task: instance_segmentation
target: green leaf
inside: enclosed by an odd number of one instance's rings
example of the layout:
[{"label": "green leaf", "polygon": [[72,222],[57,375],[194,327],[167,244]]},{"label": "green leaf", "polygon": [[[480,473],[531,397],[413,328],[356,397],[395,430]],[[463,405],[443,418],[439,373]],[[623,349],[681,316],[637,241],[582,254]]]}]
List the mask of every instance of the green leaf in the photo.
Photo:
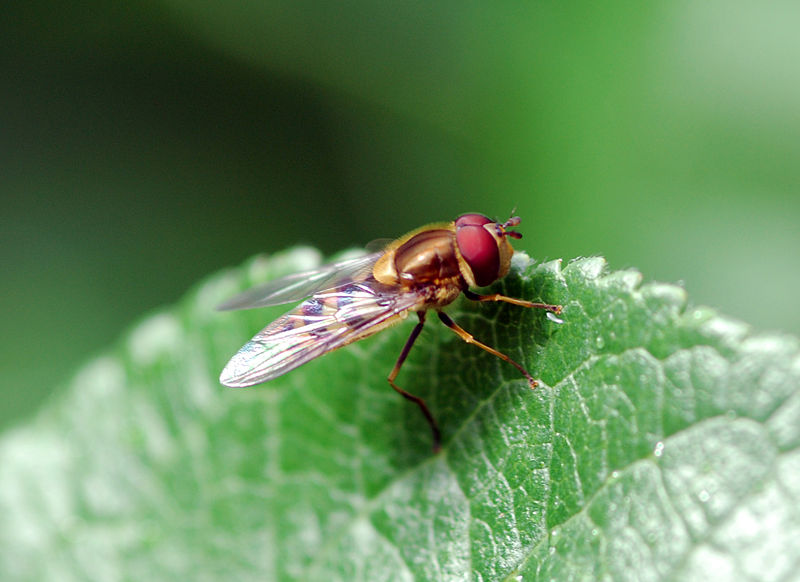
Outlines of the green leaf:
[{"label": "green leaf", "polygon": [[[609,272],[600,257],[537,265],[518,253],[511,274],[493,288],[512,296],[564,304],[561,324],[541,312],[504,304],[456,303],[450,315],[478,338],[521,361],[542,384],[532,391],[513,367],[460,340],[433,319],[429,322],[397,380],[402,387],[425,398],[444,431],[443,451],[432,455],[430,432],[418,409],[391,390],[385,380],[411,328],[412,321],[319,359],[262,387],[238,390],[224,388],[216,381],[221,366],[251,335],[283,311],[279,308],[220,314],[213,306],[244,287],[320,262],[313,250],[297,249],[212,277],[171,309],[148,316],[115,348],[91,362],[32,421],[5,434],[0,441],[0,574],[3,580],[659,580],[786,580],[796,575],[800,554],[800,346],[795,338],[757,333],[706,308],[688,307],[684,291],[672,285],[644,284],[636,271]],[[59,348],[53,339],[44,337],[42,352]]]}]

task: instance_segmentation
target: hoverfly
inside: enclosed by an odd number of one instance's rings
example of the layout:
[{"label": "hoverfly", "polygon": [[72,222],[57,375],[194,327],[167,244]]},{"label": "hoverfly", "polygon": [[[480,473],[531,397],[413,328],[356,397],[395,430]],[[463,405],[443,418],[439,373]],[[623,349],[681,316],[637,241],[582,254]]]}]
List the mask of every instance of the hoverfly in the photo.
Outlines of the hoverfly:
[{"label": "hoverfly", "polygon": [[477,340],[441,310],[463,293],[468,299],[481,302],[500,301],[528,308],[540,308],[556,314],[561,312],[562,306],[531,302],[498,294],[479,295],[468,288],[486,286],[508,274],[513,249],[508,239],[520,239],[522,234],[509,229],[520,225],[520,217],[512,217],[503,224],[475,213],[462,215],[452,222],[427,225],[411,232],[389,244],[381,251],[321,267],[315,270],[291,275],[245,292],[220,305],[219,310],[247,309],[304,300],[296,307],[259,332],[233,356],[221,373],[220,382],[229,387],[246,387],[276,378],[319,356],[376,333],[403,320],[414,311],[418,320],[388,377],[391,387],[420,408],[432,429],[434,450],[439,450],[441,437],[439,427],[423,399],[402,389],[394,381],[422,329],[428,310],[434,310],[441,321],[467,343],[473,344],[516,367],[534,388],[537,383],[524,367],[506,355]]}]

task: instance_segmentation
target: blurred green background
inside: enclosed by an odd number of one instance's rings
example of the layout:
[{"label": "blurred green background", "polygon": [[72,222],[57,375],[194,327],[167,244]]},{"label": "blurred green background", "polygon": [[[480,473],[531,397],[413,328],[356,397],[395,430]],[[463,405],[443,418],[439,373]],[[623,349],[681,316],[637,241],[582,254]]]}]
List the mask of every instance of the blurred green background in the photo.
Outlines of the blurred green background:
[{"label": "blurred green background", "polygon": [[0,166],[2,279],[0,373],[3,426],[29,414],[88,357],[108,347],[145,312],[174,302],[202,276],[258,253],[309,242],[327,253],[473,210],[504,218],[516,206],[525,238],[516,245],[539,259],[601,254],[616,268],[637,267],[647,279],[682,283],[695,303],[708,304],[760,328],[800,332],[797,292],[800,287],[800,3],[723,1],[642,3],[484,2],[190,2],[186,0],[70,4],[36,0],[6,3],[0,25]]}]

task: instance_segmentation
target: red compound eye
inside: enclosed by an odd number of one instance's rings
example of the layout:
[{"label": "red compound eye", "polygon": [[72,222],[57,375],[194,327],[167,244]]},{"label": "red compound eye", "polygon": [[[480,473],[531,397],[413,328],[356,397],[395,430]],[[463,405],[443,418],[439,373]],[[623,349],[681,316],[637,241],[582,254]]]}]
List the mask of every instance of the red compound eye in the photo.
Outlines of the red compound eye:
[{"label": "red compound eye", "polygon": [[458,229],[464,226],[474,225],[475,226],[481,226],[488,223],[494,222],[494,221],[483,215],[475,213],[465,214],[458,217],[455,222],[456,228]]},{"label": "red compound eye", "polygon": [[460,253],[472,271],[477,285],[482,286],[488,285],[497,279],[500,267],[500,260],[498,244],[496,240],[489,231],[485,229],[483,225],[495,222],[486,217],[478,214],[468,214],[460,216],[456,221],[456,240]]}]

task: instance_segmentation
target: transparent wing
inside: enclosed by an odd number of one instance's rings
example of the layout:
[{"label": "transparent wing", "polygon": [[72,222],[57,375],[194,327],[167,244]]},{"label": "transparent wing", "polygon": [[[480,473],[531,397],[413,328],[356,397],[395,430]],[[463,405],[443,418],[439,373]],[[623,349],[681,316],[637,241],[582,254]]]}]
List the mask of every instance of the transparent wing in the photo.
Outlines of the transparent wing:
[{"label": "transparent wing", "polygon": [[248,290],[226,301],[218,306],[217,310],[240,310],[282,304],[301,300],[321,290],[336,287],[346,281],[364,279],[382,253],[376,252],[352,259],[326,265],[314,270],[290,275]]},{"label": "transparent wing", "polygon": [[365,282],[349,282],[338,287],[317,293],[258,333],[227,364],[220,377],[220,382],[224,385],[234,387],[245,387],[275,378],[325,353],[372,334],[402,319],[410,308],[417,304],[419,297],[414,293],[400,293],[371,279]]},{"label": "transparent wing", "polygon": [[385,251],[386,247],[395,240],[391,238],[378,238],[380,239],[375,239],[367,243],[365,247],[368,253]]}]

